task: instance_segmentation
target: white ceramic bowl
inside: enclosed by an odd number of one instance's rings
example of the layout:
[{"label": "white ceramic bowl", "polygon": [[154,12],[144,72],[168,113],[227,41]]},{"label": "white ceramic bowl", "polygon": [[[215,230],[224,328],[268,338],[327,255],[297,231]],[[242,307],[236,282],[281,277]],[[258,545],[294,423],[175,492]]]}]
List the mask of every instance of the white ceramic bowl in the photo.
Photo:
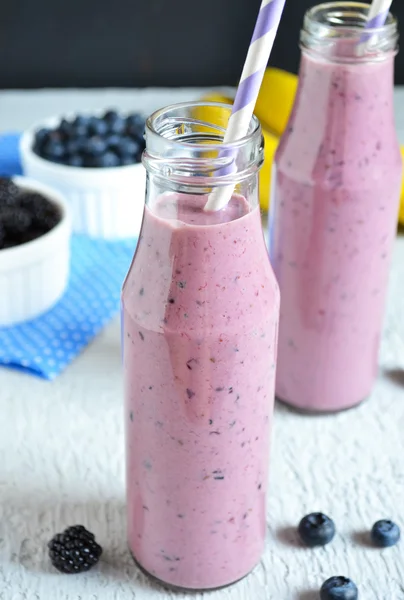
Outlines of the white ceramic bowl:
[{"label": "white ceramic bowl", "polygon": [[97,237],[112,238],[133,237],[139,234],[143,215],[146,175],[143,165],[139,164],[108,168],[81,168],[53,163],[42,158],[33,152],[34,133],[41,127],[54,128],[59,124],[61,117],[54,117],[34,126],[23,134],[20,143],[20,151],[24,174],[28,177],[49,185],[62,192],[72,206],[73,230],[78,233],[82,233]]},{"label": "white ceramic bowl", "polygon": [[16,177],[12,179],[21,189],[39,193],[58,206],[61,212],[61,220],[53,229],[39,238],[18,246],[0,250],[0,326],[10,326],[26,320],[34,318],[47,310],[61,298],[67,286],[69,272],[70,254],[71,212],[68,204],[64,199],[61,194],[42,184],[24,177]]}]

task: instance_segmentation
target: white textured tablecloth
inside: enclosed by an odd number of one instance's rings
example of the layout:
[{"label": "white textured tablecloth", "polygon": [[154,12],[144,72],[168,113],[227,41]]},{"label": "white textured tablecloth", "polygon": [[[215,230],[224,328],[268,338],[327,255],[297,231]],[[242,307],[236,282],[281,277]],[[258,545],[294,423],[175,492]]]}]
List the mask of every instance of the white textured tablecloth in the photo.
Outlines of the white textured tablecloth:
[{"label": "white textured tablecloth", "polygon": [[[0,600],[89,600],[168,599],[185,596],[171,594],[153,585],[136,569],[127,551],[125,535],[122,383],[119,324],[116,319],[68,370],[52,384],[15,372],[0,369]],[[397,547],[380,551],[367,546],[365,533],[376,519],[390,517],[404,525],[404,238],[397,238],[390,282],[389,304],[381,356],[381,374],[371,398],[358,409],[328,417],[306,417],[277,405],[275,416],[268,513],[268,544],[261,563],[249,577],[237,585],[209,595],[216,600],[317,600],[321,582],[335,573],[352,577],[360,587],[362,600],[404,600],[404,541]],[[0,130],[18,130],[50,114],[110,106],[150,111],[162,105],[199,96],[201,90],[87,91],[0,92]],[[92,572],[78,576],[63,576],[54,571],[48,562],[46,543],[55,532],[75,523],[82,523],[95,533],[104,548],[103,560]],[[294,527],[303,514],[320,509],[335,519],[338,531],[335,541],[325,548],[314,550],[302,549],[296,542]],[[396,94],[400,138],[404,143],[404,89]]]}]

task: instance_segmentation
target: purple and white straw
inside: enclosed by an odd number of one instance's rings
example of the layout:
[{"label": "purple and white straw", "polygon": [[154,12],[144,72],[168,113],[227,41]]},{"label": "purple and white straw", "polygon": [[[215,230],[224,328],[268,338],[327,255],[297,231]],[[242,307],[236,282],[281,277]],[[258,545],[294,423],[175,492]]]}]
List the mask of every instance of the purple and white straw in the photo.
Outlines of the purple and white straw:
[{"label": "purple and white straw", "polygon": [[[270,54],[272,49],[286,0],[262,0],[261,6],[236,94],[232,111],[224,138],[223,144],[234,142],[247,135],[249,126]],[[205,206],[205,210],[216,211],[224,207],[230,200],[233,190],[233,186],[227,186],[215,190],[210,196]]]},{"label": "purple and white straw", "polygon": [[370,39],[372,38],[372,30],[383,27],[387,19],[392,2],[392,0],[374,0],[370,6],[367,21],[365,26],[365,30],[360,39],[360,53],[362,53]]}]

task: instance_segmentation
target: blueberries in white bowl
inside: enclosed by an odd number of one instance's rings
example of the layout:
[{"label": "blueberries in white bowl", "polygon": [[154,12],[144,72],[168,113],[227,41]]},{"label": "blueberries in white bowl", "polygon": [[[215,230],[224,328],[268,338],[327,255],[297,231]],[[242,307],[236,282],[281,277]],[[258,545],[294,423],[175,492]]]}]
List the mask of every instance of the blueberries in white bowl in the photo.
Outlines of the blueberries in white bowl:
[{"label": "blueberries in white bowl", "polygon": [[113,110],[108,110],[101,116],[78,115],[71,119],[62,119],[55,128],[43,128],[36,131],[34,137],[33,151],[42,158],[51,162],[75,167],[96,168],[107,168],[131,165],[140,162],[142,153],[145,147],[144,135],[145,125],[145,119],[140,113],[134,113],[124,116]]}]

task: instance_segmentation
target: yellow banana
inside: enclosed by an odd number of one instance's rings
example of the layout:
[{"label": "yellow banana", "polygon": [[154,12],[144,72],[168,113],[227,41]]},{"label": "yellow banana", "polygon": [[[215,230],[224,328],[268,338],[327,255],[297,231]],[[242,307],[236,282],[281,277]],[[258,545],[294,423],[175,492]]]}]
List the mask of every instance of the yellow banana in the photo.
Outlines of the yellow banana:
[{"label": "yellow banana", "polygon": [[[264,155],[264,163],[260,173],[260,204],[262,209],[268,211],[269,202],[270,184],[273,158],[279,141],[279,137],[264,128],[266,127],[263,125],[263,133],[265,146]],[[207,121],[217,124],[224,124],[220,114],[221,109],[212,107],[197,107],[194,112],[195,118],[199,118],[200,120]],[[233,104],[233,99],[216,94],[210,94],[203,97],[203,101],[218,102],[229,104]]]},{"label": "yellow banana", "polygon": [[294,101],[297,88],[298,79],[296,75],[274,68],[268,68],[265,73],[256,104],[254,113],[259,119],[263,127],[272,131],[279,136],[281,136],[286,127]]},{"label": "yellow banana", "polygon": [[[399,215],[399,221],[401,225],[404,225],[404,180],[403,178],[401,192],[401,197]],[[404,146],[401,146],[401,151],[403,162],[404,164]]]}]

